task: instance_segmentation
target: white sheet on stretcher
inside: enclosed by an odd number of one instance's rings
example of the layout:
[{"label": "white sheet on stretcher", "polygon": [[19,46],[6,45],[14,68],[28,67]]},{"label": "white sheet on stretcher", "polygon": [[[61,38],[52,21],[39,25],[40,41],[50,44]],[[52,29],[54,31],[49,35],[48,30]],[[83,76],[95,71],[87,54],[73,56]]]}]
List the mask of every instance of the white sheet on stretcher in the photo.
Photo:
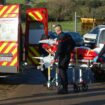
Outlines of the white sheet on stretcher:
[{"label": "white sheet on stretcher", "polygon": [[93,49],[93,50],[99,54],[104,46],[104,44],[99,44],[99,46]]}]

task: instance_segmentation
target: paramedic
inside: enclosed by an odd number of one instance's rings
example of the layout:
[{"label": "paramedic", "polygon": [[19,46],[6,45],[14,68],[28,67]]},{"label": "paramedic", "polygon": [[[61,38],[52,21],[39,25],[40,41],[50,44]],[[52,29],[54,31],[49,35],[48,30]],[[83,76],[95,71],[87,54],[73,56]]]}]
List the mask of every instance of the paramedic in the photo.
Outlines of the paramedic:
[{"label": "paramedic", "polygon": [[[68,92],[68,82],[67,71],[70,59],[70,54],[74,47],[75,47],[75,43],[71,36],[70,35],[66,35],[63,31],[62,33],[62,29],[61,25],[55,25],[54,29],[57,35],[58,35],[58,40],[57,38],[58,43],[57,50],[55,54],[54,60],[53,62],[57,60],[58,58],[58,67],[59,71],[60,83],[62,87],[59,89],[58,90],[58,94],[67,94]],[[68,36],[70,37],[67,37]]]}]

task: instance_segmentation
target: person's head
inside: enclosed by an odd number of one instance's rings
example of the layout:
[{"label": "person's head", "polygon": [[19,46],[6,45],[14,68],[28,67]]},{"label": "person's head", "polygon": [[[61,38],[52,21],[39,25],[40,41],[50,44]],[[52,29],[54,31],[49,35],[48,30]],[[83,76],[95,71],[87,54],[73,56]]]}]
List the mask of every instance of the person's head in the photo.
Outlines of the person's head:
[{"label": "person's head", "polygon": [[62,31],[62,26],[60,25],[55,25],[54,29],[57,35],[59,35]]}]

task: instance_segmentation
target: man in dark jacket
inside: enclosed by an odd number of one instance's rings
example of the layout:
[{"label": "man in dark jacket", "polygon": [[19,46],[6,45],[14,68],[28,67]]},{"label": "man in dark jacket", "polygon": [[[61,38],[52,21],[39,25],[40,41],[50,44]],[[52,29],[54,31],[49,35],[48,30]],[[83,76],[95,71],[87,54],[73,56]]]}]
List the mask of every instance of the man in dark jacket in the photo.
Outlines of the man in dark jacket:
[{"label": "man in dark jacket", "polygon": [[68,93],[68,82],[67,71],[70,59],[70,54],[72,51],[75,45],[73,40],[71,36],[66,35],[64,34],[66,33],[62,32],[62,28],[61,25],[57,25],[53,28],[55,28],[55,31],[58,36],[58,44],[57,51],[56,51],[54,60],[58,59],[58,63],[59,75],[61,82],[62,87],[58,90],[58,94],[64,94]]}]

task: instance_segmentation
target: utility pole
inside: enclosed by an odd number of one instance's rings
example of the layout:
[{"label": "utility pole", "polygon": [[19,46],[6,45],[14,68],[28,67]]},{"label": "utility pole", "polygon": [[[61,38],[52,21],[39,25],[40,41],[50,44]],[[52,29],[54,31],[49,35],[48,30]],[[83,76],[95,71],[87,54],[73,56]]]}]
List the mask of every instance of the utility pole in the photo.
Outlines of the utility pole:
[{"label": "utility pole", "polygon": [[81,17],[78,15],[77,16],[77,12],[75,12],[74,23],[74,31],[77,32],[77,27],[78,29],[77,24],[77,19]]},{"label": "utility pole", "polygon": [[74,21],[75,19],[74,24],[74,30],[76,33],[77,29],[77,15],[75,11],[75,16]]}]

